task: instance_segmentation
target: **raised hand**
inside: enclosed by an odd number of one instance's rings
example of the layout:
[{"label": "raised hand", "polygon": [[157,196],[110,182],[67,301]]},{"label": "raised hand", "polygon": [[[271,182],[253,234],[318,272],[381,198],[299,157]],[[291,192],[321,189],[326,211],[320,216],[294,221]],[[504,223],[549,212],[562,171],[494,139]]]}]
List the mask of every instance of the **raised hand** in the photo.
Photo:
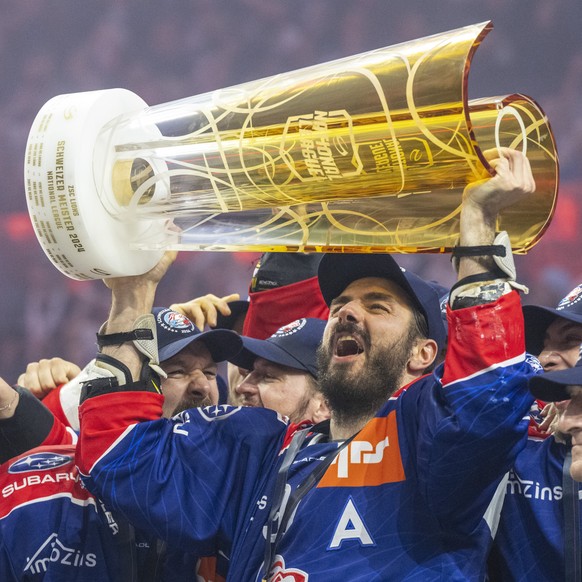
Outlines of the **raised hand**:
[{"label": "raised hand", "polygon": [[25,372],[18,377],[17,385],[26,388],[39,399],[44,398],[50,391],[76,377],[81,371],[79,367],[75,364],[58,357],[54,357],[50,359],[42,359],[37,362],[32,362],[27,365]]},{"label": "raised hand", "polygon": [[217,323],[217,317],[218,313],[227,316],[231,314],[231,309],[227,303],[241,299],[238,293],[234,293],[226,296],[220,297],[210,294],[196,298],[184,303],[174,303],[169,308],[188,317],[201,331],[207,325],[211,327],[215,327]]}]

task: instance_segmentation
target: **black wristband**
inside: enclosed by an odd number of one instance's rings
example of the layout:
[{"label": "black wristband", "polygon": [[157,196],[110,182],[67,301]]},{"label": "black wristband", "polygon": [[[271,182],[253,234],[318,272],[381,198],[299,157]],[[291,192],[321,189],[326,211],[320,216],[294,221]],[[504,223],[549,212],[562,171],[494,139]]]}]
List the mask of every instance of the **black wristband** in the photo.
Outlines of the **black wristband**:
[{"label": "black wristband", "polygon": [[495,281],[501,279],[505,281],[507,279],[507,275],[500,269],[496,269],[495,271],[488,271],[484,273],[477,274],[468,276],[454,283],[450,291],[450,295],[456,289],[465,285],[476,283],[489,282]]},{"label": "black wristband", "polygon": [[82,383],[80,402],[81,405],[88,399],[107,394],[122,392],[143,391],[158,393],[162,393],[157,388],[153,380],[149,383],[141,380],[129,383],[122,386],[119,385],[117,378],[113,377],[107,377],[89,380]]},{"label": "black wristband", "polygon": [[153,340],[154,338],[152,330],[145,328],[139,328],[128,332],[124,332],[109,334],[96,334],[97,340],[97,344],[100,348],[113,345],[120,345],[127,342],[138,340]]},{"label": "black wristband", "polygon": [[505,245],[481,245],[479,246],[457,246],[453,247],[451,255],[454,257],[465,257],[488,256],[496,256],[505,257],[507,252]]},{"label": "black wristband", "polygon": [[111,393],[134,391],[146,391],[161,394],[161,385],[160,378],[156,372],[150,368],[150,366],[143,362],[139,380],[133,381],[131,373],[127,366],[122,362],[105,354],[97,354],[96,361],[101,362],[110,368],[114,368],[124,376],[124,383],[120,386],[118,377],[114,376],[100,377],[83,382],[81,391],[80,404],[89,398]]}]

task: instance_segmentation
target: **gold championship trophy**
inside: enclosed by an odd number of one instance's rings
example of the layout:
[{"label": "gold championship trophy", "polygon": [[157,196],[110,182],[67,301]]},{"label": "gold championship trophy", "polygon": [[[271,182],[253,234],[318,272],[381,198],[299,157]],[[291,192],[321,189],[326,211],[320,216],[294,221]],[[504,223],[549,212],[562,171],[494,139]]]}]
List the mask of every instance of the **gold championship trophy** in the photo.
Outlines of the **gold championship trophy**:
[{"label": "gold championship trophy", "polygon": [[523,150],[530,161],[537,186],[536,194],[502,213],[497,229],[508,231],[514,253],[526,253],[541,237],[553,214],[558,184],[558,162],[554,139],[545,114],[530,98],[518,94],[467,101],[467,78],[473,53],[493,25],[487,22],[150,108],[133,92],[117,89],[57,96],[45,104],[34,121],[27,144],[25,174],[28,207],[37,237],[54,266],[73,279],[91,279],[143,273],[153,267],[164,250],[379,252],[447,252],[456,242],[462,193],[466,185],[491,171],[481,151],[502,146]]}]

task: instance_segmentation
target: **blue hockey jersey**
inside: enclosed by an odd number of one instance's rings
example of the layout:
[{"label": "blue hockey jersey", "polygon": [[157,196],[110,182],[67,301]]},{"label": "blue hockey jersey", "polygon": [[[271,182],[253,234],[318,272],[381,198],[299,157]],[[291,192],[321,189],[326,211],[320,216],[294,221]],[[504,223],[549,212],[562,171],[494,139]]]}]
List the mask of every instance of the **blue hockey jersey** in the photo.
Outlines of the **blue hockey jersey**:
[{"label": "blue hockey jersey", "polygon": [[[415,382],[396,397],[391,398],[340,453],[282,526],[287,530],[274,550],[269,574],[263,570],[268,522],[274,521],[270,531],[276,535],[283,511],[269,519],[273,498],[278,498],[276,480],[289,456],[285,454],[294,431],[274,411],[223,406],[187,411],[172,420],[160,419],[162,397],[148,392],[119,392],[88,399],[81,408],[81,433],[77,459],[88,488],[138,526],[178,547],[205,555],[218,555],[229,560],[227,579],[238,582],[268,579],[276,582],[320,580],[380,581],[483,580],[495,506],[504,491],[501,480],[525,442],[528,411],[533,400],[527,391],[526,380],[534,371],[525,359],[521,310],[517,293],[511,293],[490,304],[449,312],[449,346],[445,366]],[[314,469],[339,445],[318,427],[309,434],[287,469],[282,505]]]},{"label": "blue hockey jersey", "polygon": [[214,582],[214,577],[205,577],[201,571],[202,566],[193,554],[165,548],[156,540],[149,539],[122,520],[118,519],[85,489],[74,464],[75,448],[71,445],[53,445],[34,448],[0,465],[0,581],[5,582],[155,582]]},{"label": "blue hockey jersey", "polygon": [[491,582],[511,582],[535,580],[539,582],[554,582],[566,579],[565,570],[564,513],[562,475],[567,446],[556,441],[552,436],[544,440],[529,438],[526,446],[518,455],[515,465],[509,473],[506,495],[492,552],[488,562]]},{"label": "blue hockey jersey", "polygon": [[119,557],[130,554],[129,545],[122,549],[127,540],[121,540],[122,535],[113,516],[103,508],[82,485],[74,465],[74,446],[56,446],[36,448],[0,466],[0,578],[3,582],[18,581],[68,581],[123,580],[127,572]]}]

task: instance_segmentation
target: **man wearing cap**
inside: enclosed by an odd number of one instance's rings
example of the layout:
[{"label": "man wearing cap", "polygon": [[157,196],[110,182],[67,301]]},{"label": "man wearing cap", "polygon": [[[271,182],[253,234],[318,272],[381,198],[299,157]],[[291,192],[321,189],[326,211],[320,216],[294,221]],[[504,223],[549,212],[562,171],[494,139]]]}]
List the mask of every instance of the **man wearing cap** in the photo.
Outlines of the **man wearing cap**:
[{"label": "man wearing cap", "polygon": [[574,366],[578,357],[578,349],[582,341],[582,284],[576,287],[561,300],[555,308],[532,305],[527,305],[523,307],[526,337],[526,348],[528,352],[538,356],[545,372],[566,369]]},{"label": "man wearing cap", "polygon": [[582,429],[582,342],[579,348],[577,364],[571,368],[548,372],[532,377],[529,382],[530,391],[537,397],[547,402],[556,402],[558,410],[557,433],[563,437],[570,451],[570,461],[569,474],[576,482],[582,482]]},{"label": "man wearing cap", "polygon": [[[220,329],[203,332],[183,313],[172,309],[157,307],[152,310],[155,317],[160,366],[167,375],[162,381],[164,397],[163,415],[169,417],[189,408],[227,402],[227,388],[220,385],[217,375],[217,364],[237,354],[243,346],[238,336],[232,331]],[[78,368],[73,364],[57,357],[33,366],[29,365],[25,374],[20,375],[18,385],[28,390],[19,390],[28,399],[30,389],[38,398],[43,389],[49,393],[41,400],[59,422],[75,431],[79,431],[78,406],[82,383],[89,379],[94,361],[90,362],[80,373],[75,374],[70,381],[55,387],[53,378],[63,370]],[[40,432],[45,428],[40,419],[45,418],[48,423],[53,424],[53,418],[33,401],[31,413],[35,419],[34,424]],[[39,442],[37,436],[29,434],[29,441],[35,446],[42,441],[46,444],[61,443],[60,437],[51,438],[47,441],[44,433]],[[0,391],[0,407],[5,402]],[[20,433],[16,432],[12,438],[21,438]],[[31,384],[36,388],[32,391]]]},{"label": "man wearing cap", "polygon": [[[562,559],[554,561],[553,578],[548,575],[547,580],[582,580],[581,504],[582,458],[581,452],[582,436],[582,343],[579,347],[577,364],[573,367],[557,369],[530,378],[529,387],[535,397],[547,402],[555,402],[558,410],[555,438],[556,442],[544,443],[548,452],[542,477],[544,484],[555,484],[555,490],[560,492],[560,503],[555,503],[554,512],[546,518],[550,528],[553,524],[554,529],[549,531],[547,525],[548,537],[543,546],[537,545],[534,550],[545,550],[546,555],[552,558],[558,556]],[[566,300],[573,299],[571,294]],[[552,569],[546,566],[546,571]]]},{"label": "man wearing cap", "polygon": [[[517,151],[504,150],[490,160],[496,177],[476,182],[466,189],[460,215],[459,284],[452,290],[449,311],[449,344],[445,364],[426,377],[444,335],[438,296],[433,287],[407,271],[402,271],[390,255],[325,255],[319,264],[318,281],[331,310],[321,348],[319,382],[331,408],[331,422],[304,428],[285,424],[278,415],[266,409],[221,407],[187,411],[170,421],[162,419],[155,375],[132,342],[103,350],[112,368],[119,359],[126,375],[88,381],[82,406],[82,425],[77,460],[87,486],[145,529],[160,531],[173,543],[191,544],[197,552],[210,546],[229,558],[228,579],[233,581],[328,580],[482,580],[493,524],[487,519],[501,481],[523,443],[527,426],[523,419],[533,401],[524,384],[533,370],[525,360],[519,298],[503,235],[493,246],[498,211],[532,193],[535,187],[527,159]],[[141,277],[110,280],[114,301],[108,324],[111,333],[131,334],[145,322],[134,320],[150,310],[155,288],[173,258],[168,255],[152,271]],[[132,400],[132,411],[122,405]]]},{"label": "man wearing cap", "polygon": [[[571,415],[564,414],[564,406],[560,404],[561,412],[556,433],[545,435],[533,430],[509,474],[506,495],[489,563],[489,574],[492,582],[500,581],[529,580],[533,575],[538,581],[573,580],[582,579],[580,564],[581,544],[573,542],[580,538],[577,531],[580,527],[580,502],[568,498],[568,492],[579,489],[573,482],[568,469],[575,449],[569,445],[570,438],[564,428]],[[555,308],[533,305],[524,306],[526,350],[538,356],[545,373],[531,379],[530,384],[533,393],[544,403],[570,399],[569,393],[561,382],[562,378],[568,381],[579,373],[579,367],[575,368],[582,342],[582,285],[579,285],[564,297]],[[572,520],[572,506],[576,507],[576,526]]]},{"label": "man wearing cap", "polygon": [[281,327],[272,335],[264,340],[242,336],[243,348],[230,362],[248,372],[235,389],[235,393],[240,397],[242,405],[269,408],[288,418],[293,424],[307,419],[315,424],[329,418],[329,413],[325,400],[318,387],[317,350],[321,342],[325,325],[325,321],[314,318],[301,318]]},{"label": "man wearing cap", "polygon": [[174,416],[186,409],[216,404],[225,397],[219,399],[219,388],[217,382],[217,363],[234,357],[242,347],[241,338],[234,332],[222,329],[200,331],[188,318],[173,310],[156,308],[152,311],[155,316],[160,365],[167,377],[162,381],[162,389],[164,396],[163,412],[166,417]]},{"label": "man wearing cap", "polygon": [[[237,294],[221,298],[211,294],[185,303],[173,304],[171,308],[189,317],[202,329],[206,323],[212,328],[232,329],[245,336],[260,339],[266,339],[287,323],[299,318],[315,318],[327,320],[329,310],[321,295],[317,280],[317,269],[322,256],[317,253],[266,252],[262,255],[256,265],[249,287],[249,300],[240,301]],[[244,398],[236,390],[246,375],[248,371],[229,363],[227,374],[228,378],[229,402],[234,405],[251,405],[258,402],[257,396],[258,392],[247,383]],[[317,401],[319,396],[315,392]]]},{"label": "man wearing cap", "polygon": [[[4,582],[43,578],[84,581],[103,580],[125,582],[129,580],[149,581],[202,580],[197,574],[197,555],[175,548],[168,549],[151,534],[138,533],[118,515],[114,515],[82,487],[74,461],[76,436],[69,426],[78,429],[78,403],[81,383],[90,377],[94,364],[89,364],[80,377],[70,382],[60,391],[59,410],[63,417],[62,422],[52,416],[48,409],[27,390],[21,388],[13,389],[0,378],[0,579]],[[233,357],[243,346],[237,333],[225,330],[200,331],[186,316],[167,308],[156,308],[152,311],[161,366],[167,377],[162,382],[164,397],[162,415],[168,418],[185,410],[218,403],[219,399],[216,377],[217,362]]]}]

